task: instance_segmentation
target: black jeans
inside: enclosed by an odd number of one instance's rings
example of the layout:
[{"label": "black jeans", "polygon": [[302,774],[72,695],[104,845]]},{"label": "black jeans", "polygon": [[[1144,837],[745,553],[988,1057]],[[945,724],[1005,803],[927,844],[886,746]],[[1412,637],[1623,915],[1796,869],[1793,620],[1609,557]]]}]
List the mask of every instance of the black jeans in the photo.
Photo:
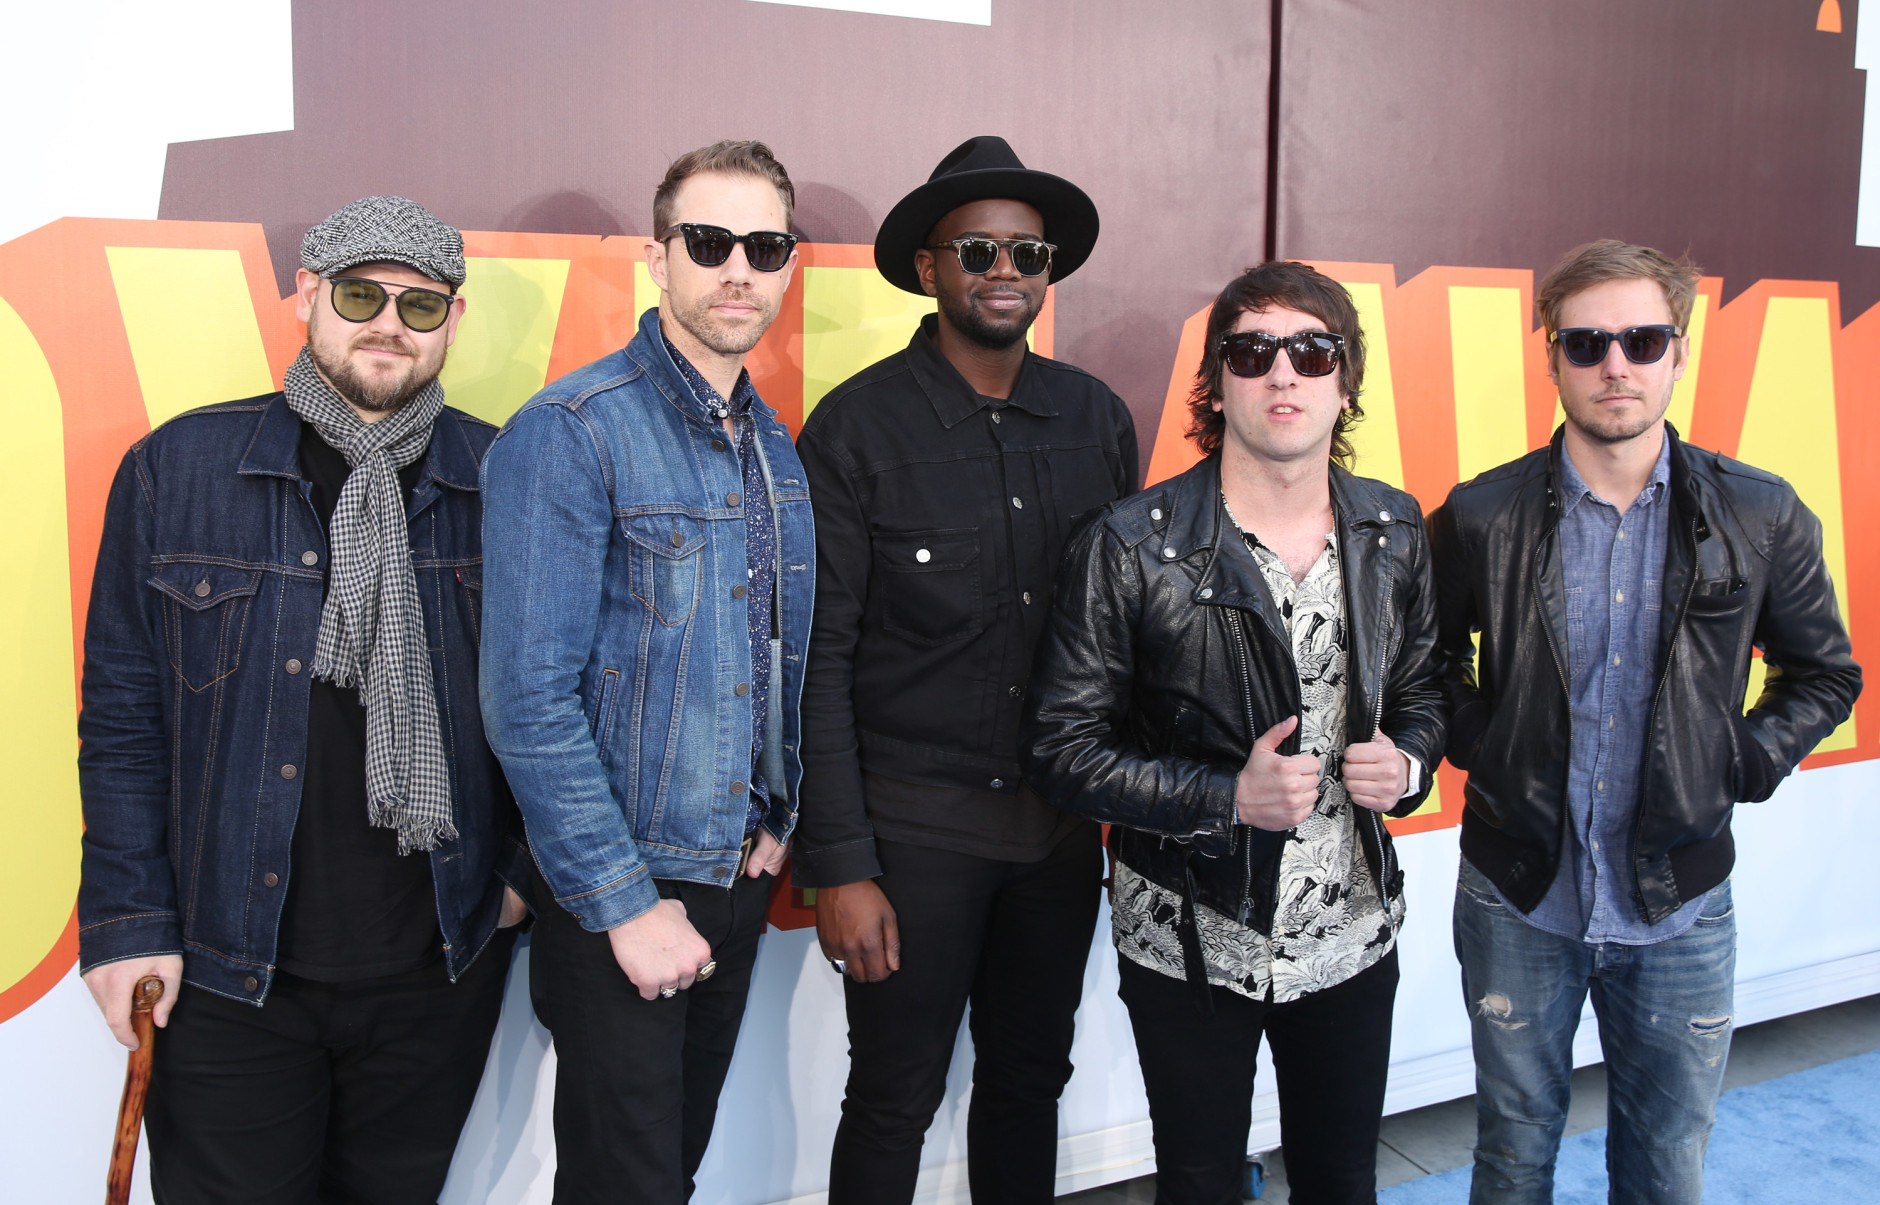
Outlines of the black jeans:
[{"label": "black jeans", "polygon": [[967,1129],[970,1190],[975,1205],[1047,1205],[1054,1195],[1057,1151],[1057,1102],[1073,1070],[1069,1056],[1087,956],[1098,912],[1102,859],[1098,826],[1077,827],[1043,861],[1021,865],[878,839],[881,887],[896,911],[902,945],[901,969],[877,984],[845,983],[851,1067],[832,1155],[829,1205],[902,1205],[913,1198],[923,1138],[941,1101],[963,1011],[970,998],[975,1061]]},{"label": "black jeans", "polygon": [[551,902],[539,910],[531,948],[531,992],[536,1014],[553,1035],[557,1058],[554,1123],[558,1162],[554,1195],[555,1205],[678,1205],[689,1198],[715,1122],[717,1106],[743,1016],[773,876],[741,877],[729,888],[661,880],[660,896],[682,901],[689,921],[710,946],[717,968],[710,978],[672,997],[645,1000],[616,963],[607,934],[587,932],[573,915],[552,904],[552,891],[537,872],[536,899]]},{"label": "black jeans", "polygon": [[1383,959],[1341,984],[1279,1005],[1259,1002],[1223,987],[1212,987],[1214,1014],[1203,1015],[1188,982],[1155,972],[1119,955],[1120,995],[1130,1014],[1150,1108],[1157,1165],[1157,1205],[1237,1205],[1241,1198],[1257,1050],[1263,1032],[1271,1049],[1279,1096],[1282,1147],[1294,1205],[1354,1205],[1375,1202],[1376,1154],[1388,1068],[1393,1003],[1399,976],[1395,947]]},{"label": "black jeans", "polygon": [[459,1136],[478,1090],[497,1020],[516,935],[501,930],[454,985],[448,980],[442,960],[418,972],[347,983],[319,983],[279,972],[261,1008],[185,985],[166,1028],[157,1032],[152,1083],[146,1115],[152,1190],[157,1205],[215,1205],[264,1201],[280,1205],[433,1205],[444,1185]]}]

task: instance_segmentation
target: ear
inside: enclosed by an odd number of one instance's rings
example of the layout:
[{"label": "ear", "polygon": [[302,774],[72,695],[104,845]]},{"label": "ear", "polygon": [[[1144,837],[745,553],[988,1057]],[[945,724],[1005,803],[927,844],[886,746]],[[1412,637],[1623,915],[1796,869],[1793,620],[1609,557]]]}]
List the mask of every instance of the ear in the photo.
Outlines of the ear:
[{"label": "ear", "polygon": [[1543,335],[1547,365],[1547,371],[1549,379],[1558,389],[1560,385],[1560,377],[1558,365],[1558,343],[1552,340],[1544,331]]},{"label": "ear", "polygon": [[644,247],[644,258],[648,273],[656,287],[663,293],[667,291],[669,282],[666,259],[666,243],[649,240]]},{"label": "ear", "polygon": [[787,291],[799,261],[799,251],[793,250],[785,265],[776,274],[779,293]]},{"label": "ear", "polygon": [[915,252],[914,261],[918,279],[926,295],[937,298],[937,286],[935,281],[936,259],[934,253],[922,247]]},{"label": "ear", "polygon": [[453,345],[457,336],[458,328],[467,307],[467,300],[463,294],[459,293],[454,296],[450,314],[446,321],[445,330],[445,344],[447,348]]},{"label": "ear", "polygon": [[1680,336],[1674,340],[1675,360],[1672,371],[1672,378],[1674,382],[1682,379],[1689,364],[1690,351],[1688,335]]},{"label": "ear", "polygon": [[299,268],[296,273],[296,317],[299,322],[304,323],[309,322],[322,277],[306,268]]}]

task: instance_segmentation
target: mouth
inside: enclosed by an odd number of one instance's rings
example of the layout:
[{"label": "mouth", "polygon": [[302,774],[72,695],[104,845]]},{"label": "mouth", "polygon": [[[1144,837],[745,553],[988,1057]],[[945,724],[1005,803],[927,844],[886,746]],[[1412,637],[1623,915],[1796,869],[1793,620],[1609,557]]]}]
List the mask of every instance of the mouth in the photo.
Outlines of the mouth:
[{"label": "mouth", "polygon": [[1023,294],[1015,292],[991,292],[980,294],[977,299],[985,307],[998,313],[1009,313],[1021,311],[1027,305],[1027,299]]},{"label": "mouth", "polygon": [[1304,409],[1285,403],[1281,403],[1268,408],[1267,413],[1270,418],[1279,421],[1291,421],[1304,416]]}]

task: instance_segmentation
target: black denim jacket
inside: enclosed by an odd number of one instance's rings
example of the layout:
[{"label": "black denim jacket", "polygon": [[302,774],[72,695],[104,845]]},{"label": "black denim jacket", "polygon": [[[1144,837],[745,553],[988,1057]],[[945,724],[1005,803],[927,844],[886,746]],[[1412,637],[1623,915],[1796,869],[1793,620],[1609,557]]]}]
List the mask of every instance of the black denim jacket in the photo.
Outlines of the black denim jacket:
[{"label": "black denim jacket", "polygon": [[808,418],[797,444],[812,494],[817,544],[816,598],[803,704],[803,779],[794,880],[801,886],[837,886],[879,874],[873,832],[864,807],[863,772],[912,783],[1015,794],[1020,778],[1017,734],[1034,647],[1042,633],[1061,552],[1080,517],[1134,490],[1138,471],[1134,424],[1123,401],[1096,378],[1069,365],[1028,354],[1008,404],[996,405],[976,393],[931,342],[937,319],[929,315],[905,349],[856,375],[827,396]]}]

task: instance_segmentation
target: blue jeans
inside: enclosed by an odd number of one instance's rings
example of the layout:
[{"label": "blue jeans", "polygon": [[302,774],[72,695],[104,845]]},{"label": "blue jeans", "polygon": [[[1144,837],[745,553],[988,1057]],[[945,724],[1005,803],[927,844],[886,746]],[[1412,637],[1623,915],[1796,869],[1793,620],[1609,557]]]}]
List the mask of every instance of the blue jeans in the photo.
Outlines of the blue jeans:
[{"label": "blue jeans", "polygon": [[1464,860],[1459,879],[1453,925],[1476,1062],[1478,1132],[1471,1195],[1472,1205],[1545,1205],[1552,1201],[1555,1160],[1567,1117],[1574,1036],[1589,986],[1607,1066],[1609,1200],[1617,1205],[1700,1205],[1703,1164],[1732,1033],[1735,932],[1730,883],[1714,888],[1692,929],[1675,938],[1646,946],[1583,943],[1537,930],[1499,901],[1485,878]]}]

